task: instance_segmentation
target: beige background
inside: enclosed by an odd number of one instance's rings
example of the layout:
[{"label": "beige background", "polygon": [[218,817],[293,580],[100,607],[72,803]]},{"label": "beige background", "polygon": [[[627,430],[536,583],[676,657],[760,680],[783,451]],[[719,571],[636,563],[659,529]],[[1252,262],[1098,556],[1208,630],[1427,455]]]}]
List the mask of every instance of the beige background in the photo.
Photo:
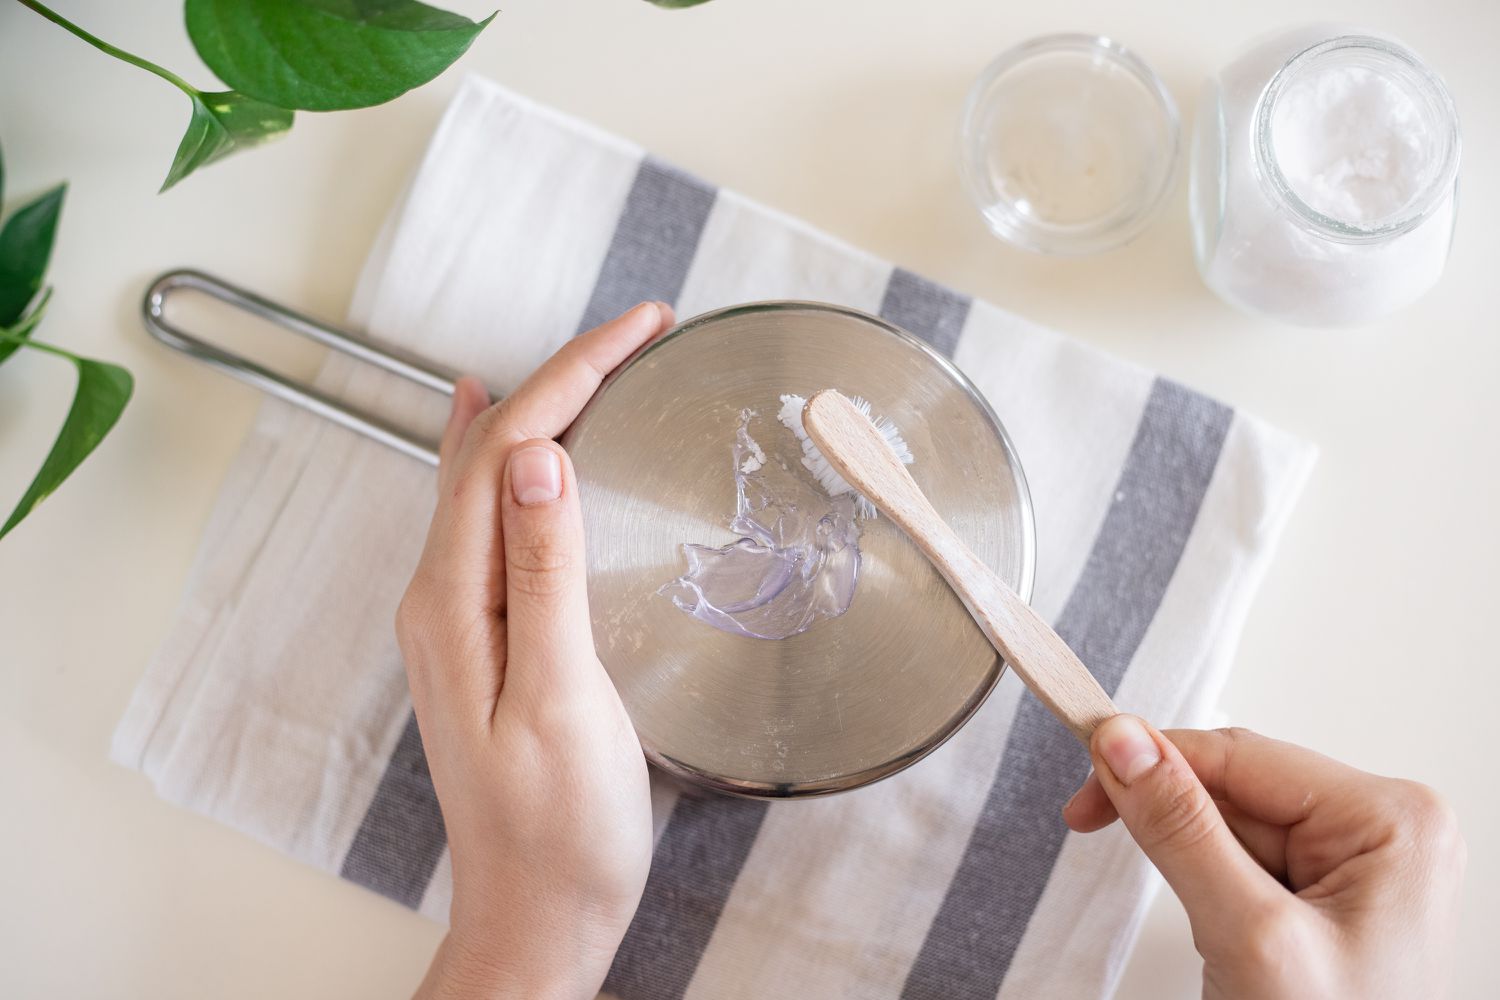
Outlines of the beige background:
[{"label": "beige background", "polygon": [[[1047,2],[984,0],[719,0],[697,11],[661,12],[638,0],[513,0],[461,64],[629,137],[669,159],[910,267],[1190,383],[1319,443],[1323,456],[1254,609],[1223,707],[1234,721],[1313,746],[1366,768],[1430,781],[1456,802],[1472,851],[1458,995],[1477,999],[1500,993],[1491,953],[1500,905],[1500,819],[1493,768],[1500,471],[1496,261],[1500,261],[1500,58],[1500,7],[1491,0]],[[145,779],[106,762],[109,732],[170,617],[219,482],[257,406],[255,395],[152,344],[135,318],[147,278],[171,265],[194,264],[326,317],[340,317],[374,231],[418,156],[459,72],[382,109],[303,117],[285,141],[214,166],[163,197],[154,195],[187,118],[186,100],[160,81],[97,54],[17,5],[0,2],[0,125],[12,198],[66,177],[72,183],[51,278],[58,291],[42,337],[129,365],[138,378],[137,398],[100,452],[0,548],[0,994],[8,996],[402,996],[416,983],[441,931],[414,915],[155,799]],[[1193,271],[1182,188],[1163,219],[1132,247],[1091,260],[1040,259],[1009,249],[988,237],[957,187],[953,152],[956,111],[970,81],[994,54],[1032,34],[1088,29],[1114,35],[1153,62],[1189,113],[1200,82],[1253,33],[1312,16],[1361,21],[1403,37],[1447,76],[1463,116],[1465,155],[1457,244],[1444,283],[1416,308],[1369,330],[1327,333],[1282,328],[1236,315],[1205,291]],[[69,368],[26,352],[0,370],[0,496],[7,508],[37,466],[67,406]],[[209,85],[183,31],[179,1],[56,0],[98,33]],[[1118,995],[1134,999],[1197,996],[1198,966],[1178,904],[1163,894]],[[482,2],[453,2],[470,15],[489,12]],[[304,371],[317,355],[291,351]]]}]

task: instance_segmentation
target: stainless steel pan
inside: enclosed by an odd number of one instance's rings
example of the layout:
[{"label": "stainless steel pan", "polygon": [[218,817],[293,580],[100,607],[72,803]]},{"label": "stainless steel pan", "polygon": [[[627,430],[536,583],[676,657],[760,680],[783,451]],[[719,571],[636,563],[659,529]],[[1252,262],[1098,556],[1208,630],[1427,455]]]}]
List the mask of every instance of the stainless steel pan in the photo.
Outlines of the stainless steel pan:
[{"label": "stainless steel pan", "polygon": [[[912,474],[957,533],[1027,599],[1034,571],[1034,521],[1026,482],[1012,445],[990,406],[959,370],[921,341],[878,318],[851,309],[811,302],[767,302],[720,310],[688,320],[632,358],[613,375],[562,439],[578,469],[586,524],[595,642],[654,765],[689,782],[722,792],[755,797],[799,797],[848,790],[893,774],[932,751],[962,726],[992,690],[1004,667],[952,592],[902,534],[881,518],[864,522],[860,581],[849,612],[784,641],[759,640],[722,633],[683,614],[656,590],[683,571],[682,543],[727,544],[735,496],[729,456],[742,409],[757,411],[751,430],[770,458],[796,464],[801,451],[774,417],[782,393],[810,394],[828,386],[865,397],[898,425],[916,458]],[[374,414],[361,412],[173,325],[166,315],[171,294],[189,288],[441,392],[452,393],[453,373],[291,311],[205,274],[179,270],[153,282],[143,307],[146,326],[157,339],[221,371],[433,465],[435,449]]]}]

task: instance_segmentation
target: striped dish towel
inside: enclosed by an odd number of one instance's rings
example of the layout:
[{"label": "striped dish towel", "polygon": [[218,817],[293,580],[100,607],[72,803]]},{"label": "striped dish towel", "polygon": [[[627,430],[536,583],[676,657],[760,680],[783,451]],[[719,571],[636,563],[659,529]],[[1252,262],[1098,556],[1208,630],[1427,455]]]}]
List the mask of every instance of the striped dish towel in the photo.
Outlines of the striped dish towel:
[{"label": "striped dish towel", "polygon": [[[1249,603],[1313,457],[1309,447],[1219,403],[883,262],[732,193],[701,182],[622,141],[474,78],[457,95],[365,269],[352,311],[352,324],[509,390],[569,337],[645,298],[670,300],[682,316],[742,301],[775,298],[823,299],[879,313],[951,355],[989,398],[1013,437],[1033,491],[1038,529],[1036,603],[1122,706],[1163,724],[1201,724],[1216,701]],[[653,790],[658,840],[650,882],[605,987],[622,1000],[759,997],[963,998],[1108,996],[1156,883],[1148,864],[1118,829],[1081,837],[1065,830],[1058,812],[1089,766],[1068,732],[1008,675],[966,729],[931,757],[885,782],[825,800],[774,803],[685,796],[660,781]],[[116,732],[114,756],[149,775],[162,796],[243,830],[296,857],[444,921],[452,887],[443,829],[392,631],[392,614],[421,547],[434,498],[430,468],[271,400],[266,402],[223,487],[179,612]],[[322,387],[409,424],[441,425],[443,400],[335,354],[318,376]]]}]

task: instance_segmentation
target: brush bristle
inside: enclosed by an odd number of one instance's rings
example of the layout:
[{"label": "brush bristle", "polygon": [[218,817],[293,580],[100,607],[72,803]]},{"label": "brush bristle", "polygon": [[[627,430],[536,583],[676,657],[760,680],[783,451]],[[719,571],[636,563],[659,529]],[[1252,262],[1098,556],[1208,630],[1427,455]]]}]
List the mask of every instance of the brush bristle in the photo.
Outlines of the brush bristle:
[{"label": "brush bristle", "polygon": [[[796,395],[781,395],[782,407],[778,414],[778,420],[791,430],[801,445],[803,453],[802,463],[816,479],[823,490],[832,498],[848,493],[856,493],[856,514],[867,518],[876,516],[876,509],[870,501],[861,495],[838,473],[821,453],[806,431],[802,421],[806,399]],[[873,424],[903,464],[913,464],[914,458],[895,424],[887,418],[872,416],[870,404],[860,396],[852,397],[852,402]]]}]

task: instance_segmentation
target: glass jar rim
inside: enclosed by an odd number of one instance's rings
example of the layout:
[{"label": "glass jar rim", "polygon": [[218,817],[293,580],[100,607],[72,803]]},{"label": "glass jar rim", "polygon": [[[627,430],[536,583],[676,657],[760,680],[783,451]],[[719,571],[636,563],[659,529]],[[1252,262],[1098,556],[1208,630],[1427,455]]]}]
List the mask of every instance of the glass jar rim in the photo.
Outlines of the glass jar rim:
[{"label": "glass jar rim", "polygon": [[[1020,248],[1036,252],[1065,255],[1085,255],[1114,249],[1136,238],[1157,216],[1178,180],[1181,144],[1180,121],[1176,102],[1160,77],[1135,51],[1106,35],[1067,31],[1033,37],[1006,50],[989,63],[970,88],[959,119],[959,167],[964,188],[994,234]],[[990,101],[996,99],[995,89],[1005,76],[1034,59],[1059,54],[1084,55],[1127,73],[1150,98],[1167,139],[1166,152],[1148,195],[1137,204],[1118,204],[1113,211],[1083,224],[1057,228],[1025,218],[1013,210],[1007,211],[1004,223],[997,223],[986,210],[993,200],[978,161],[977,123]]]},{"label": "glass jar rim", "polygon": [[[1262,90],[1254,115],[1255,135],[1252,146],[1258,179],[1274,200],[1286,208],[1300,225],[1322,237],[1345,243],[1368,243],[1386,240],[1410,231],[1427,219],[1454,185],[1460,157],[1460,137],[1456,105],[1443,80],[1412,51],[1388,39],[1363,34],[1347,34],[1323,40],[1300,51],[1287,60]],[[1400,66],[1422,89],[1441,126],[1441,164],[1418,195],[1394,215],[1368,225],[1349,222],[1316,210],[1295,192],[1284,173],[1275,153],[1273,121],[1277,101],[1288,85],[1317,60],[1329,54],[1351,50],[1369,51]]]}]

